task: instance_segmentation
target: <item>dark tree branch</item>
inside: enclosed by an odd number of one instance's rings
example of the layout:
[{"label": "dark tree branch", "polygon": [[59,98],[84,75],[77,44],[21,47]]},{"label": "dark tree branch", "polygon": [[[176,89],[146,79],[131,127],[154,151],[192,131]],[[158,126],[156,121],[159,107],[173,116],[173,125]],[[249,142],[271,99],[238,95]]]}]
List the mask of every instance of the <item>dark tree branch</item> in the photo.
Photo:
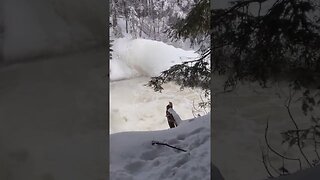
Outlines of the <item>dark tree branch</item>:
[{"label": "dark tree branch", "polygon": [[267,120],[267,125],[265,131],[265,141],[267,145],[267,146],[272,152],[278,156],[288,160],[296,161],[300,162],[299,163],[300,170],[302,170],[301,162],[299,158],[293,158],[287,157],[283,155],[278,152],[273,148],[271,146],[268,141],[267,135],[268,131],[268,126],[269,128],[268,121],[270,120]]},{"label": "dark tree branch", "polygon": [[264,154],[264,153],[262,148],[260,144],[260,146],[261,154],[264,166],[266,170],[269,175],[269,177],[274,178],[274,177],[270,171],[267,165],[266,157],[269,155],[267,154],[268,155]]},{"label": "dark tree branch", "polygon": [[152,141],[152,145],[156,144],[159,145],[163,145],[179,150],[184,152],[188,152],[186,150],[173,146],[169,145],[169,144],[156,141]]},{"label": "dark tree branch", "polygon": [[290,91],[288,102],[286,106],[285,106],[289,115],[289,116],[295,127],[296,131],[297,141],[297,145],[301,154],[302,155],[309,166],[312,167],[312,164],[310,162],[302,149],[300,136],[299,129],[298,125],[293,117],[293,116],[291,112],[290,107],[293,95],[294,95],[294,93],[292,94]]}]

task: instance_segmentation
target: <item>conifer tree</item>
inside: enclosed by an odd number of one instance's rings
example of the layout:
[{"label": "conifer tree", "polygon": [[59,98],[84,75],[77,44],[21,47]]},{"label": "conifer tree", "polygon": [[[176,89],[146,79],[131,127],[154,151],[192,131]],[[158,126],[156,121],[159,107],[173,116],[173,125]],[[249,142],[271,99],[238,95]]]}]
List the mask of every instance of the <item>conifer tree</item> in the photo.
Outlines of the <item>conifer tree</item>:
[{"label": "conifer tree", "polygon": [[[264,88],[267,84],[268,80],[279,80],[285,78],[289,81],[295,81],[304,86],[308,86],[319,81],[320,65],[320,45],[319,7],[316,0],[279,0],[275,1],[267,0],[237,0],[232,2],[231,7],[223,9],[216,9],[212,11],[211,23],[212,29],[212,48],[213,72],[229,76],[226,87],[235,85],[237,81],[242,80],[259,81]],[[270,7],[262,9],[269,3],[272,3]],[[256,6],[256,10],[253,10],[252,6]]]},{"label": "conifer tree", "polygon": [[[160,76],[154,77],[151,78],[147,85],[151,87],[156,91],[162,91],[163,89],[162,84],[172,81],[180,85],[181,89],[187,87],[196,88],[201,88],[205,91],[205,95],[208,97],[210,93],[210,77],[211,73],[210,64],[210,52],[211,54],[210,44],[207,45],[200,48],[198,52],[201,52],[201,57],[190,61],[184,62],[181,64],[177,64],[173,66],[167,70],[163,71]],[[192,10],[188,13],[187,17],[183,19],[181,18],[166,31],[170,37],[174,39],[179,39],[181,38],[186,39],[190,39],[194,43],[202,43],[209,39],[210,39],[210,0],[200,0],[193,6]]]},{"label": "conifer tree", "polygon": [[[163,72],[159,77],[153,77],[148,85],[153,87],[157,92],[162,90],[162,84],[171,81],[175,81],[183,87],[196,87],[209,88],[210,77],[210,73],[214,74],[227,75],[228,79],[225,84],[226,89],[235,86],[239,80],[259,81],[264,88],[269,80],[279,80],[284,79],[290,81],[294,81],[303,86],[319,85],[320,79],[320,16],[320,8],[319,3],[315,0],[238,0],[232,1],[230,7],[210,10],[210,4],[208,0],[199,0],[185,19],[181,19],[170,28],[167,32],[172,39],[185,38],[189,38],[196,43],[202,43],[204,39],[211,35],[211,48],[206,47],[201,49],[202,55],[200,59],[179,65],[175,65],[168,70]],[[211,55],[211,63],[207,59]],[[211,64],[211,68],[203,68]],[[271,3],[270,8],[265,6]]]}]

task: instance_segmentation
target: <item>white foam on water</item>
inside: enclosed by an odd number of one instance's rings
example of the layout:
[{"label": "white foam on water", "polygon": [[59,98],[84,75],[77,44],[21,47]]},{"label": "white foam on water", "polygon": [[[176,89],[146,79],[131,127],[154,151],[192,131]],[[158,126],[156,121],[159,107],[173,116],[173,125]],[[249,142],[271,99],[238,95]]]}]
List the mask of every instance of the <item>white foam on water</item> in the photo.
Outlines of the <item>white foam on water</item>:
[{"label": "white foam on water", "polygon": [[[169,102],[173,102],[173,106],[175,110],[183,120],[195,117],[194,116],[192,111],[194,106],[196,106],[200,101],[200,96],[201,92],[198,90],[186,89],[181,92],[179,86],[172,83],[166,84],[165,83],[163,93],[155,92],[149,87],[144,86],[149,79],[150,78],[145,77],[111,82],[110,87],[110,133],[113,133],[127,131],[137,131],[154,130],[167,129],[169,128],[166,117],[166,106]],[[208,113],[211,110],[207,110]],[[204,115],[204,112],[200,113]]]}]

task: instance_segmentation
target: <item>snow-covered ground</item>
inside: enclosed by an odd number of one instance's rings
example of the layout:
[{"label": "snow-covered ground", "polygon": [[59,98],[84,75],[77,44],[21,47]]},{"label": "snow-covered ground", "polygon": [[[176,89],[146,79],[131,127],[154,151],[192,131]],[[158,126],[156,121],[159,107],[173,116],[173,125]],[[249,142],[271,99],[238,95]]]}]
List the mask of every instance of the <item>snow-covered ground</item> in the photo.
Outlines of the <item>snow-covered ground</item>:
[{"label": "snow-covered ground", "polygon": [[[155,131],[133,132],[125,132],[113,134],[110,137],[110,180],[164,180],[194,180],[198,179],[205,180],[210,180],[210,136],[211,132],[210,117],[210,112],[209,114],[193,119],[183,121],[181,125],[174,129]],[[186,150],[187,152],[176,150],[166,146],[156,144],[152,145],[152,141],[158,141],[167,143],[170,145]]]},{"label": "snow-covered ground", "polygon": [[[282,139],[280,132],[295,128],[291,121],[284,105],[289,93],[289,88],[284,83],[274,84],[272,88],[263,89],[256,84],[249,84],[243,85],[240,83],[237,89],[230,93],[221,93],[221,85],[223,81],[223,77],[215,77],[214,82],[213,112],[212,129],[213,137],[212,141],[213,145],[213,162],[220,169],[226,180],[266,179],[268,175],[262,162],[260,143],[265,148],[264,134],[267,122],[269,119],[269,125],[268,136],[270,144],[281,153],[285,153],[288,157],[300,157],[304,167],[308,167],[296,148],[288,148],[287,144],[281,145]],[[310,126],[310,120],[304,116],[301,110],[301,101],[293,101],[291,108],[292,113],[300,128],[304,128]],[[285,166],[292,174],[299,169],[298,163],[285,161]],[[270,151],[271,161],[277,169],[281,167],[283,159],[274,157]],[[305,150],[310,158],[316,158],[312,148],[306,146]],[[272,173],[276,175],[272,168],[271,169]],[[295,100],[300,96],[297,96],[293,99]]]},{"label": "snow-covered ground", "polygon": [[106,39],[106,28],[107,24],[106,19],[107,15],[106,11],[107,1],[95,0],[67,0],[52,0],[48,1],[36,0],[4,0],[0,2],[1,6],[0,25],[4,35],[3,42],[1,51],[3,54],[5,61],[28,61],[33,58],[38,57],[45,57],[52,55],[82,50],[85,51],[90,48],[95,47],[100,47],[105,46]]},{"label": "snow-covered ground", "polygon": [[106,112],[107,104],[106,94],[107,90],[105,48],[50,58],[44,58],[34,62],[16,64],[0,68],[0,165],[0,179],[10,179],[14,180],[29,179],[37,180],[50,179],[75,179],[79,180],[98,179],[103,179],[107,176],[106,163],[104,155],[106,150],[106,126],[107,116]]},{"label": "snow-covered ground", "polygon": [[[192,117],[193,101],[199,100],[199,92],[190,90],[179,91],[179,87],[171,83],[164,86],[165,90],[161,93],[155,93],[152,89],[142,86],[148,81],[150,76],[155,76],[172,65],[197,56],[194,52],[176,48],[160,42],[142,39],[130,39],[130,35],[126,38],[116,39],[113,46],[113,59],[110,63],[110,77],[111,81],[110,94],[111,103],[110,108],[110,129],[112,142],[110,146],[117,146],[117,140],[121,143],[128,137],[135,136],[140,137],[131,139],[128,148],[137,140],[137,146],[141,146],[146,150],[129,157],[130,163],[123,158],[114,157],[112,172],[114,178],[142,179],[150,178],[153,169],[145,173],[145,168],[154,169],[151,163],[140,158],[145,151],[151,153],[149,147],[153,138],[153,132],[117,133],[127,131],[143,131],[163,130],[162,133],[166,134],[172,132],[168,128],[165,116],[165,107],[170,100],[174,103],[174,108],[184,120]],[[220,93],[223,77],[215,77],[214,82],[214,93],[213,106],[213,141],[213,162],[221,171],[226,180],[266,179],[268,175],[263,165],[261,155],[261,146],[265,149],[264,135],[267,119],[269,119],[269,139],[271,144],[282,152],[289,156],[298,155],[296,149],[281,145],[282,139],[280,133],[293,127],[283,103],[287,97],[288,88],[281,83],[272,88],[262,89],[256,84],[239,85],[238,89],[230,93]],[[292,107],[292,111],[301,128],[307,126],[309,121],[305,119],[300,109],[300,102],[296,102]],[[271,161],[278,169],[281,165],[282,160],[271,156]],[[286,167],[292,173],[299,169],[297,165],[288,163]],[[161,169],[153,173],[162,174]],[[123,138],[113,138],[115,135]]]},{"label": "snow-covered ground", "polygon": [[[188,51],[171,46],[161,42],[143,39],[136,39],[122,38],[114,41],[112,59],[110,63],[110,165],[110,176],[111,180],[145,180],[170,179],[175,180],[179,179],[188,180],[201,179],[206,180],[210,180],[210,115],[204,111],[196,112],[192,112],[200,101],[201,90],[186,89],[183,91],[176,85],[172,83],[165,84],[162,93],[156,92],[149,87],[143,86],[149,81],[151,76],[159,75],[161,71],[165,70],[175,64],[198,57],[194,51]],[[173,129],[169,129],[168,123],[165,115],[166,107],[169,101],[173,102],[173,108],[182,119],[181,125]],[[158,141],[165,142],[171,145],[187,150],[187,152],[177,151],[165,146],[151,144],[153,140]],[[188,120],[199,114],[206,115],[196,119]],[[209,112],[210,108],[205,111]]]}]

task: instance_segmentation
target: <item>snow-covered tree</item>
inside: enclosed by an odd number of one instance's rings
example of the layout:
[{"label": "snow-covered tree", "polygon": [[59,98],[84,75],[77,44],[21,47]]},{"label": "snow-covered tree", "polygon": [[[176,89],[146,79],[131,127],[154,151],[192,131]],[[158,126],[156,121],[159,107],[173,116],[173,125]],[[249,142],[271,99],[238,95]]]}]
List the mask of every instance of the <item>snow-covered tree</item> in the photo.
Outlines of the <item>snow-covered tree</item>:
[{"label": "snow-covered tree", "polygon": [[[160,76],[154,77],[149,81],[148,85],[154,88],[155,91],[162,91],[162,84],[172,81],[180,85],[182,89],[185,87],[198,88],[202,88],[205,92],[205,96],[209,98],[210,92],[210,78],[211,80],[210,55],[211,52],[209,40],[210,41],[210,0],[201,0],[197,1],[185,18],[179,18],[177,22],[171,25],[170,29],[166,31],[169,35],[171,37],[175,39],[183,38],[186,39],[191,39],[191,42],[196,43],[201,45],[199,51],[201,54],[201,58],[196,59],[172,66],[171,68],[162,72]],[[206,102],[203,102],[203,106],[210,104],[210,100]]]},{"label": "snow-covered tree", "polygon": [[180,18],[184,18],[189,11],[190,11],[191,7],[196,1],[188,1],[184,0],[179,3],[175,0],[138,0],[140,1],[131,0],[127,1],[123,0],[111,0],[110,3],[110,21],[112,24],[112,36],[118,37],[122,37],[126,34],[129,34],[133,37],[138,38],[136,37],[168,42],[170,38],[163,32],[166,30]]}]

